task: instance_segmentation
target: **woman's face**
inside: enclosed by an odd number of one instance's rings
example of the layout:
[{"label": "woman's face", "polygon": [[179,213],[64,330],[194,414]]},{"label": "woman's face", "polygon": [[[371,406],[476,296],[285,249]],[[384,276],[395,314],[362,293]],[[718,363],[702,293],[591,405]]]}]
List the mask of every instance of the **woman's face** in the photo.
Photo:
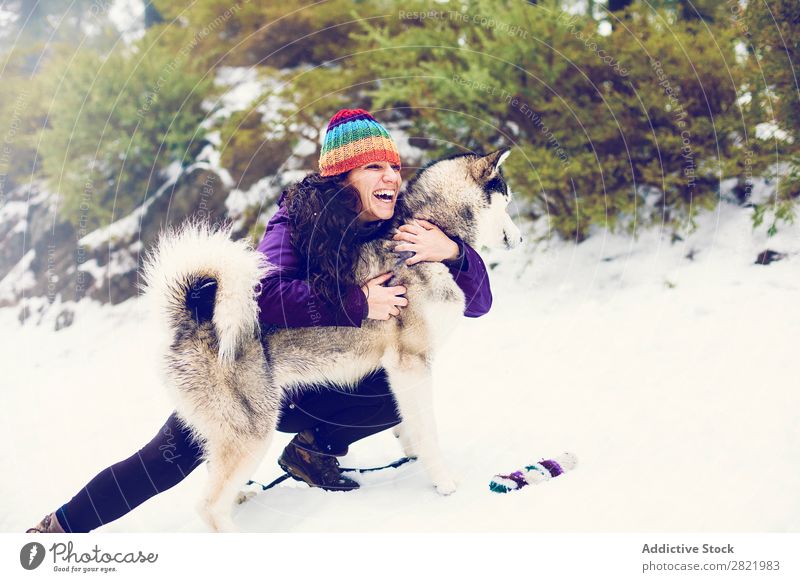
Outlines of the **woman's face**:
[{"label": "woman's face", "polygon": [[393,215],[398,193],[402,182],[399,167],[384,161],[368,163],[350,171],[346,182],[358,190],[360,197],[359,220],[365,222],[390,219]]}]

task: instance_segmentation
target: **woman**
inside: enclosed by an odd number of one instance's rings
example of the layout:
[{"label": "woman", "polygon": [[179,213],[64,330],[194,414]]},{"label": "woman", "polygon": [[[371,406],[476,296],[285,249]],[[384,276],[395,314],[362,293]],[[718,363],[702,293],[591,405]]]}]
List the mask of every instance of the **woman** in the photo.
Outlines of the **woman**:
[{"label": "woman", "polygon": [[[403,286],[384,287],[391,274],[386,273],[362,284],[355,280],[355,268],[362,242],[387,235],[401,183],[399,153],[387,131],[366,110],[342,110],[333,115],[327,127],[318,170],[290,187],[280,196],[278,211],[269,222],[258,248],[275,267],[261,282],[259,318],[264,334],[279,328],[318,326],[360,326],[365,319],[388,320],[408,304]],[[383,369],[364,378],[355,389],[344,390],[333,386],[311,386],[284,400],[277,430],[296,434],[280,456],[279,465],[294,478],[327,490],[353,490],[359,485],[340,472],[337,457],[345,455],[350,444],[401,422]],[[176,485],[203,461],[202,449],[191,437],[190,432],[173,412],[156,436],[135,454],[101,471],[69,501],[27,532],[88,532],[125,514],[153,496]],[[394,250],[415,253],[407,262],[440,261],[447,265],[466,297],[465,316],[478,318],[491,307],[491,293],[485,267],[478,253],[457,238],[451,238],[430,222],[420,220],[401,226],[392,239],[399,241]]]}]

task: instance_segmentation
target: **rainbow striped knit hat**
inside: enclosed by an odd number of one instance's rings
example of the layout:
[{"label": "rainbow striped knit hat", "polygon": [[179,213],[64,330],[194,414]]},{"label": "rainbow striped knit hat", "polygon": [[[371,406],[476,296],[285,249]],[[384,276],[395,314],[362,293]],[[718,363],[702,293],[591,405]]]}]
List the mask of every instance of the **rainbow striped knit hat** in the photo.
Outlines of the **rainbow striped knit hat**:
[{"label": "rainbow striped knit hat", "polygon": [[343,173],[370,162],[385,161],[400,166],[400,160],[398,148],[385,128],[373,118],[370,113],[362,109],[342,109],[331,118],[327,127],[319,161],[320,176],[330,176]]}]

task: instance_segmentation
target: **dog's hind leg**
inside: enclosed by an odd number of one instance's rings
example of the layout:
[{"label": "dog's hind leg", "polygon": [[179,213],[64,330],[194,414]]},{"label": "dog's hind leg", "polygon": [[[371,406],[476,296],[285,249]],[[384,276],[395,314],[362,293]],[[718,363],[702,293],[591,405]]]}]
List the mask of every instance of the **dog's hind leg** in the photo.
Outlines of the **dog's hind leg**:
[{"label": "dog's hind leg", "polygon": [[209,474],[206,488],[197,509],[201,517],[211,530],[217,532],[230,532],[237,531],[231,516],[232,510],[241,488],[261,461],[272,439],[272,430],[266,438],[249,437],[245,440],[239,439],[232,439],[226,442],[210,439],[206,445]]},{"label": "dog's hind leg", "polygon": [[448,495],[456,491],[456,483],[447,467],[439,445],[433,403],[431,370],[424,356],[419,354],[386,354],[383,363],[388,375],[390,385],[402,418],[402,432],[431,478],[439,494]]}]

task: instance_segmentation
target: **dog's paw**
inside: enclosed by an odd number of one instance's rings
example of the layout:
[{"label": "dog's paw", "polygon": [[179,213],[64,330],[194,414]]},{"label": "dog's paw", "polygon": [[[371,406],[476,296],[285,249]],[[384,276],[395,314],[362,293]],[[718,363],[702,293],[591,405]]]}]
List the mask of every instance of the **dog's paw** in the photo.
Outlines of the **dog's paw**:
[{"label": "dog's paw", "polygon": [[410,459],[417,459],[418,455],[415,449],[411,446],[402,445],[401,448],[404,456]]},{"label": "dog's paw", "polygon": [[230,517],[213,509],[205,500],[198,503],[196,508],[202,520],[211,532],[222,533],[237,533],[239,530]]},{"label": "dog's paw", "polygon": [[241,530],[236,526],[232,520],[228,519],[221,519],[216,522],[212,528],[213,533],[241,533]]},{"label": "dog's paw", "polygon": [[239,491],[235,498],[235,502],[238,506],[246,502],[257,495],[256,491]]},{"label": "dog's paw", "polygon": [[439,480],[435,484],[435,488],[438,494],[445,496],[451,495],[453,493],[457,490],[457,483],[451,478]]}]

